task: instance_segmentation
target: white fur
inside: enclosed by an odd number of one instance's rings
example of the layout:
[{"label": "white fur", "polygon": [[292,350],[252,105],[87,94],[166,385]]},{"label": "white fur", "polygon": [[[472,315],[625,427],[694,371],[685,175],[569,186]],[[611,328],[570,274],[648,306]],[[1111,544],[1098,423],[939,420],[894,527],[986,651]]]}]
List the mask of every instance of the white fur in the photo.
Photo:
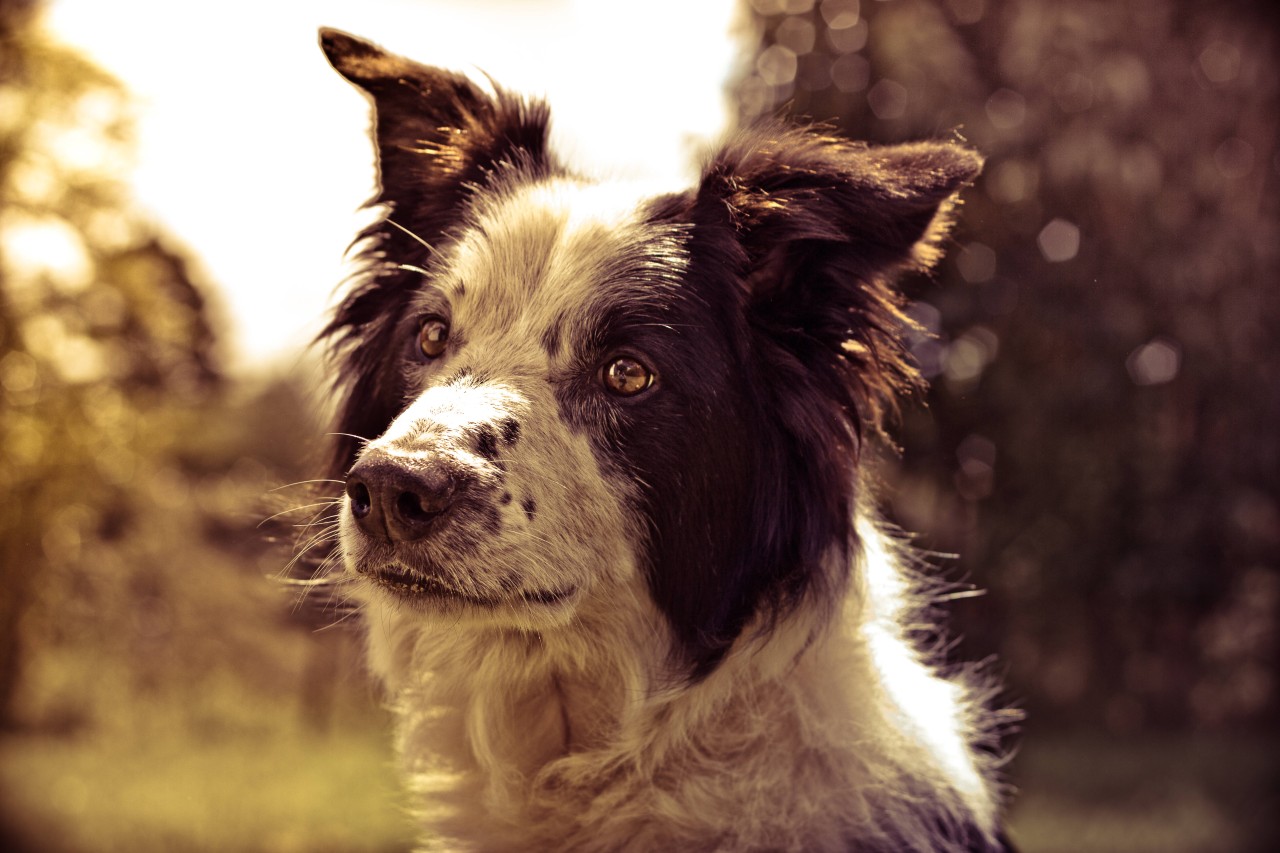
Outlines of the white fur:
[{"label": "white fur", "polygon": [[890,827],[908,850],[940,850],[933,825],[919,825],[914,800],[924,796],[943,818],[992,830],[996,807],[969,742],[979,736],[976,707],[965,686],[937,678],[901,635],[898,619],[911,602],[903,570],[883,533],[863,523],[862,583],[828,624],[804,609],[761,639],[749,629],[719,670],[696,687],[673,687],[663,671],[666,651],[662,623],[630,566],[633,581],[584,603],[568,629],[527,633],[492,627],[465,630],[452,623],[436,624],[379,597],[368,601],[367,621],[371,663],[384,679],[399,717],[397,745],[422,808],[427,850],[845,850],[853,837],[873,841]]}]

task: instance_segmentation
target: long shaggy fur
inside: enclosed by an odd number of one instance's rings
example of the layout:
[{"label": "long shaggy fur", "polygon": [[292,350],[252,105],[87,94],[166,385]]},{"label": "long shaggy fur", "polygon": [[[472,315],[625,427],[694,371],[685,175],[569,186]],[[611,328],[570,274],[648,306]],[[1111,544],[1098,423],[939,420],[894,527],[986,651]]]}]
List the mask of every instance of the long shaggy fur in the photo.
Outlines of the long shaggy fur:
[{"label": "long shaggy fur", "polygon": [[989,689],[963,673],[944,676],[917,631],[934,623],[931,591],[900,539],[877,522],[859,463],[864,436],[919,378],[900,340],[904,319],[894,277],[936,263],[958,192],[981,168],[977,155],[949,142],[870,148],[807,129],[770,124],[738,134],[710,157],[696,186],[671,193],[597,183],[572,174],[547,148],[547,108],[326,29],[321,42],[334,67],[368,96],[374,109],[382,217],[358,240],[365,266],[325,331],[338,371],[333,474],[347,484],[338,504],[335,581],[360,609],[371,663],[399,717],[397,741],[429,850],[1001,850]]}]

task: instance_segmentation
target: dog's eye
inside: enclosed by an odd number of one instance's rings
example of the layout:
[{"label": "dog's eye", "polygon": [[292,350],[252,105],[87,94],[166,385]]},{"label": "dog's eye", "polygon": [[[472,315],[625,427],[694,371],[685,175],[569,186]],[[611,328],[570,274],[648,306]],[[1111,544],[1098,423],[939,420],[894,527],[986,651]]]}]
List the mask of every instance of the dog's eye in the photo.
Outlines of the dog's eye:
[{"label": "dog's eye", "polygon": [[610,392],[620,396],[635,396],[652,386],[655,376],[649,368],[634,358],[623,356],[615,359],[606,365],[603,372],[603,380],[606,387]]},{"label": "dog's eye", "polygon": [[421,353],[428,359],[434,359],[442,355],[445,350],[448,339],[449,327],[445,321],[437,317],[431,317],[422,322],[419,333],[418,342]]}]

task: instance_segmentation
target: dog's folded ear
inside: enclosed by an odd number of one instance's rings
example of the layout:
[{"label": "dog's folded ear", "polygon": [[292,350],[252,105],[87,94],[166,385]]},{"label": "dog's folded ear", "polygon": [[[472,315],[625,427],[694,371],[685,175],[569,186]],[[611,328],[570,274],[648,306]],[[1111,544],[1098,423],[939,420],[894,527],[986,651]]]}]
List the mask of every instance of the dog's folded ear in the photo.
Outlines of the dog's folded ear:
[{"label": "dog's folded ear", "polygon": [[716,154],[705,168],[696,203],[700,224],[731,233],[738,278],[754,326],[766,333],[770,347],[781,347],[809,370],[836,371],[853,390],[864,419],[877,424],[884,409],[893,408],[895,395],[919,384],[918,372],[902,344],[902,299],[893,284],[901,272],[930,270],[942,256],[942,244],[950,231],[959,190],[974,180],[981,170],[982,157],[963,146],[947,142],[925,142],[875,147],[843,140],[820,132],[779,125],[766,125],[737,137]]},{"label": "dog's folded ear", "polygon": [[753,266],[800,241],[811,249],[820,244],[857,251],[865,274],[901,271],[902,267],[931,268],[941,256],[939,244],[949,231],[956,193],[979,174],[983,161],[977,153],[951,142],[925,142],[873,147],[802,129],[767,125],[738,137],[711,160],[703,175],[699,200],[725,206]]},{"label": "dog's folded ear", "polygon": [[396,222],[431,243],[441,230],[453,220],[470,187],[483,186],[496,175],[517,168],[537,177],[552,168],[547,148],[549,117],[546,105],[512,96],[494,85],[488,92],[462,74],[419,64],[336,29],[320,29],[320,44],[334,69],[366,94],[374,106],[374,137],[378,156],[380,196],[375,200],[391,204]]}]

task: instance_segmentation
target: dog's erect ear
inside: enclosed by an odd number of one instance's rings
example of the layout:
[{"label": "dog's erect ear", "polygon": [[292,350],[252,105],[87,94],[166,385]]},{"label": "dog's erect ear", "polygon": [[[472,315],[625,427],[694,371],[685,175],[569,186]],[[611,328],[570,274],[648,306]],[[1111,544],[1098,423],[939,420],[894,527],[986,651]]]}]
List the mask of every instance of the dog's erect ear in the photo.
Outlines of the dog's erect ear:
[{"label": "dog's erect ear", "polygon": [[950,230],[958,191],[977,176],[983,164],[979,154],[951,142],[925,142],[879,147],[853,143],[810,130],[770,125],[745,133],[721,150],[706,167],[698,193],[698,218],[704,223],[718,220],[732,231],[739,277],[753,323],[808,368],[834,368],[852,388],[863,418],[876,423],[898,393],[918,384],[918,374],[901,341],[902,301],[893,283],[899,273],[932,268],[942,256],[942,243]]},{"label": "dog's erect ear", "polygon": [[338,30],[320,29],[320,44],[334,69],[369,96],[374,108],[381,202],[391,203],[396,222],[432,244],[442,229],[453,221],[469,187],[484,186],[495,174],[518,168],[539,176],[551,169],[547,146],[549,115],[543,103],[526,101],[495,87],[489,93],[461,74],[419,64]]}]

